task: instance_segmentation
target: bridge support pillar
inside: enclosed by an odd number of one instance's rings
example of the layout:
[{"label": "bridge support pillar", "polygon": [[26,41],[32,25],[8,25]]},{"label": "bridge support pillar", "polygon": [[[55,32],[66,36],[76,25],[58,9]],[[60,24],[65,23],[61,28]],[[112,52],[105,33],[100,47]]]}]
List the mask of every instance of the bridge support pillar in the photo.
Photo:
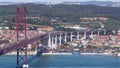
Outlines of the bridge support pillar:
[{"label": "bridge support pillar", "polygon": [[51,48],[52,49],[53,49],[54,41],[54,36],[52,36]]},{"label": "bridge support pillar", "polygon": [[73,34],[71,32],[71,42],[73,39]]},{"label": "bridge support pillar", "polygon": [[60,32],[59,41],[60,46],[62,44],[61,40],[62,42],[62,37],[61,36],[62,34]]},{"label": "bridge support pillar", "polygon": [[[24,45],[23,47],[20,48],[19,45],[17,50],[17,64],[16,64],[16,68],[21,68],[23,66],[23,64],[25,64],[28,65],[28,38],[27,38],[27,29],[26,29],[27,28],[27,8],[26,7],[18,7],[16,8],[16,36],[17,37],[16,40],[18,42],[20,41],[20,33],[21,33],[21,30],[23,31],[24,39],[25,39],[24,42],[21,42],[25,44],[21,44]],[[23,26],[23,29],[22,30],[20,26]],[[21,23],[23,23],[21,24]],[[22,24],[24,24],[22,25]]]},{"label": "bridge support pillar", "polygon": [[49,33],[48,42],[48,47],[51,47],[51,35]]},{"label": "bridge support pillar", "polygon": [[91,37],[93,40],[93,31],[91,31],[90,39]]},{"label": "bridge support pillar", "polygon": [[79,40],[79,32],[77,32],[77,40]]},{"label": "bridge support pillar", "polygon": [[55,36],[55,46],[57,46],[57,42],[58,38],[57,37],[57,33]]},{"label": "bridge support pillar", "polygon": [[65,33],[65,42],[67,42],[67,33]]},{"label": "bridge support pillar", "polygon": [[104,35],[106,35],[107,34],[105,29],[104,31]]},{"label": "bridge support pillar", "polygon": [[84,32],[84,38],[85,40],[87,35],[86,32]]},{"label": "bridge support pillar", "polygon": [[98,37],[100,35],[100,31],[98,31]]}]

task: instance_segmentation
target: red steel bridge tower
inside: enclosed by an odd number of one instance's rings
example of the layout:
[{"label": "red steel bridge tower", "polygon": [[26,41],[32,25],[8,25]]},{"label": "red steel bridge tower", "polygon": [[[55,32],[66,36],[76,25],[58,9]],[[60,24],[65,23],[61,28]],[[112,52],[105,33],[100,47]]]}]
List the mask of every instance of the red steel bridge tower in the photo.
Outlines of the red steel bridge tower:
[{"label": "red steel bridge tower", "polygon": [[17,59],[16,68],[28,68],[28,56],[27,52],[28,54],[28,49],[27,36],[27,11],[26,7],[17,7],[16,10],[16,31],[17,37],[17,41],[18,43],[21,39],[20,34],[22,33],[24,36],[23,40],[24,38],[24,47],[20,48],[22,47],[18,47],[17,52]]}]

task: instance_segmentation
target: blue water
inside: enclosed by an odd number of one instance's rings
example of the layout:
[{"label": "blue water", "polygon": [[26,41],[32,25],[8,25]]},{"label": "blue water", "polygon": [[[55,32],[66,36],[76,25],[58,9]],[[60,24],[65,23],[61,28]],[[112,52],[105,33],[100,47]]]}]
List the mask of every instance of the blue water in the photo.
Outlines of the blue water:
[{"label": "blue water", "polygon": [[[41,56],[30,63],[30,68],[120,68],[120,58],[118,57],[111,56],[97,55],[75,55],[67,56],[63,55],[61,56]],[[16,56],[0,56],[0,68],[15,68],[16,62]]]}]

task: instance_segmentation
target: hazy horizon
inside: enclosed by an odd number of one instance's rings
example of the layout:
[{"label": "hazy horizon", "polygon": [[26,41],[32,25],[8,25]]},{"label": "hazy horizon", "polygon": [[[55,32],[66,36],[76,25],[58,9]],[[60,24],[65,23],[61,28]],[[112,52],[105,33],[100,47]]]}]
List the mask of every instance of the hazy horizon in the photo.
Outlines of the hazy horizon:
[{"label": "hazy horizon", "polygon": [[120,2],[120,0],[71,0],[73,1],[69,0],[18,0],[20,1],[16,0],[5,0],[7,1],[3,0],[0,0],[0,2],[26,2],[24,3],[31,2],[54,2],[52,3],[56,2],[54,3],[67,2],[78,2],[91,1],[109,1],[116,2]]}]

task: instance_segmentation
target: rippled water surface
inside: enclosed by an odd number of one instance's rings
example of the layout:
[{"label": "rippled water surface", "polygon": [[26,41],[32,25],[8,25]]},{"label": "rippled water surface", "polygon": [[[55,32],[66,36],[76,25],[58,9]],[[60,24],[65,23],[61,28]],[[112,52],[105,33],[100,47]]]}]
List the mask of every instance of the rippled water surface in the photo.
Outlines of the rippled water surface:
[{"label": "rippled water surface", "polygon": [[[41,56],[36,59],[30,63],[30,68],[120,68],[120,58],[118,57],[111,56],[99,55],[68,55],[70,56],[61,55],[57,56],[59,55],[54,56],[56,55],[52,56],[54,55],[50,56]],[[0,68],[15,68],[16,62],[16,56],[1,56],[0,59]]]}]

